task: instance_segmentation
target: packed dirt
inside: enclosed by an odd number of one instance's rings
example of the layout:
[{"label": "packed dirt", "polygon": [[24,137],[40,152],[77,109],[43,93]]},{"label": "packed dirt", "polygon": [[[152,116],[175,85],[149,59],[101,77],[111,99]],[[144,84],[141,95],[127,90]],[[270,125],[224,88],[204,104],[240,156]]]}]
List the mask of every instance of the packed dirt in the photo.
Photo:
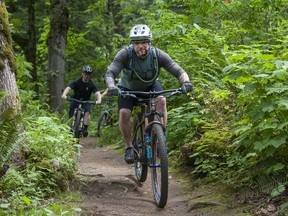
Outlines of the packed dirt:
[{"label": "packed dirt", "polygon": [[81,215],[106,216],[145,216],[149,215],[170,216],[182,216],[191,215],[196,216],[237,215],[247,215],[242,210],[238,211],[229,207],[229,205],[207,200],[197,200],[198,197],[211,197],[209,194],[209,188],[200,188],[191,194],[191,184],[189,188],[189,183],[182,180],[176,174],[170,173],[169,180],[169,193],[167,205],[162,209],[157,207],[154,203],[150,178],[150,174],[148,174],[147,182],[139,183],[134,176],[134,167],[125,163],[122,153],[108,146],[102,147],[97,147],[97,138],[93,137],[87,137],[80,140],[82,147],[81,154],[77,160],[78,175],[81,180],[82,184],[81,190],[83,199],[79,206],[82,210]]}]

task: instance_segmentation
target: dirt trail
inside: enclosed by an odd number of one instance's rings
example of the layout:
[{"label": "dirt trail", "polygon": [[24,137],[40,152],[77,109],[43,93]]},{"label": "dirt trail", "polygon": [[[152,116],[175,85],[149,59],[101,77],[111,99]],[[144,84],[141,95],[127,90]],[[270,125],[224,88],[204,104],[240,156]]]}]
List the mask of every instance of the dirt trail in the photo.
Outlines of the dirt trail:
[{"label": "dirt trail", "polygon": [[80,142],[82,146],[81,155],[78,159],[77,163],[78,169],[78,174],[83,182],[82,193],[84,199],[80,206],[85,214],[85,215],[114,216],[145,216],[149,215],[170,216],[179,215],[183,216],[188,215],[196,215],[188,212],[189,206],[186,197],[184,188],[181,182],[177,181],[176,177],[170,174],[169,187],[169,195],[167,204],[165,208],[161,209],[154,204],[153,195],[151,190],[150,173],[148,176],[147,181],[141,184],[137,182],[134,173],[133,165],[127,165],[123,159],[123,156],[119,154],[114,150],[108,147],[94,147],[97,141],[95,137],[82,138]]}]

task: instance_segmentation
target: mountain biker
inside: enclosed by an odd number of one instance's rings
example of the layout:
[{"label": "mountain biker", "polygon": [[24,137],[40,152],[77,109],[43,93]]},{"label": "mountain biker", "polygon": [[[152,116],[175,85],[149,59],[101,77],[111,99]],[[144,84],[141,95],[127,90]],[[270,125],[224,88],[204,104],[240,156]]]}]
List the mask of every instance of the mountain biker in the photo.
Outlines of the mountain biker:
[{"label": "mountain biker", "polygon": [[[92,94],[94,91],[96,98],[96,104],[101,104],[101,94],[96,85],[91,79],[91,76],[93,72],[92,68],[89,66],[84,66],[82,69],[82,75],[81,77],[76,79],[69,84],[65,89],[61,97],[65,100],[67,98],[67,94],[72,90],[74,90],[74,94],[73,94],[72,98],[79,100],[86,101],[90,100]],[[88,129],[90,121],[91,104],[87,103],[86,102],[83,106],[85,112],[84,119],[84,127],[83,136],[86,137],[88,136]],[[76,101],[71,101],[70,105],[69,114],[69,118],[73,117],[74,111],[74,110],[78,105]]]},{"label": "mountain biker", "polygon": [[[105,75],[105,80],[108,90],[111,95],[118,95],[120,90],[149,91],[160,91],[164,89],[158,80],[161,67],[165,68],[168,72],[179,80],[182,85],[182,88],[184,93],[192,91],[193,87],[189,79],[188,75],[177,63],[172,60],[168,54],[161,50],[152,46],[151,44],[152,36],[150,29],[147,25],[140,24],[133,27],[130,32],[130,36],[131,46],[122,49],[116,54]],[[118,97],[119,123],[119,127],[125,143],[126,148],[124,160],[129,164],[134,163],[134,152],[130,138],[130,132],[131,128],[130,123],[130,119],[131,113],[135,104],[135,99],[127,97],[126,98]],[[156,100],[156,108],[158,112],[162,112],[164,115],[164,123],[167,124],[167,117],[166,100],[164,96],[159,96]],[[120,80],[116,88],[115,81],[116,77],[121,73]]]}]

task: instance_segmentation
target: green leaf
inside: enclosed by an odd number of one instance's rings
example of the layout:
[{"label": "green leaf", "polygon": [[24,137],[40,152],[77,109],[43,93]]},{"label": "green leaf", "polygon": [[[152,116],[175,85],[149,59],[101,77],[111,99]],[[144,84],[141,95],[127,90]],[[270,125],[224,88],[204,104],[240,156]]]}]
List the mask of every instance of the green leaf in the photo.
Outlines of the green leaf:
[{"label": "green leaf", "polygon": [[278,187],[273,189],[271,193],[271,196],[274,197],[281,195],[285,190],[285,186],[282,184],[281,183]]},{"label": "green leaf", "polygon": [[274,93],[281,93],[288,90],[288,86],[284,86],[280,87],[275,86],[273,87],[269,87],[267,88],[268,92],[267,93],[268,95]]},{"label": "green leaf", "polygon": [[260,55],[255,55],[255,58],[258,58],[264,60],[274,60],[275,58],[276,57],[270,54],[262,54]]},{"label": "green leaf", "polygon": [[273,172],[275,172],[283,169],[284,167],[285,169],[285,165],[281,163],[276,163],[278,164],[273,165],[267,169],[268,173]]},{"label": "green leaf", "polygon": [[286,144],[287,135],[284,135],[282,136],[270,139],[268,143],[270,145],[272,145],[276,148],[280,147],[282,144]]},{"label": "green leaf", "polygon": [[235,130],[235,134],[238,135],[240,133],[242,133],[252,128],[247,125],[245,125],[240,127],[239,127]]},{"label": "green leaf", "polygon": [[285,106],[285,108],[288,108],[288,100],[282,99],[276,102],[276,104],[278,104],[279,106],[283,105],[281,106]]},{"label": "green leaf", "polygon": [[263,112],[270,112],[275,110],[275,108],[273,104],[269,102],[265,102],[267,103],[263,104],[262,109]]},{"label": "green leaf", "polygon": [[281,145],[286,143],[287,135],[283,135],[281,136],[276,137],[269,139],[264,139],[260,141],[255,142],[254,145],[254,149],[257,150],[262,150],[269,146],[274,146],[276,148],[280,147]]},{"label": "green leaf", "polygon": [[246,56],[246,54],[244,53],[242,54],[236,54],[232,56],[229,56],[229,60],[235,60],[239,61],[243,60]]},{"label": "green leaf", "polygon": [[5,204],[0,204],[0,208],[4,209],[8,209],[10,205],[9,203],[3,203]]},{"label": "green leaf", "polygon": [[225,74],[226,73],[236,66],[238,64],[229,64],[229,65],[223,68],[222,70]]},{"label": "green leaf", "polygon": [[50,136],[51,135],[47,135],[42,138],[53,143],[53,142],[57,142],[60,140],[56,137]]},{"label": "green leaf", "polygon": [[39,122],[50,123],[53,121],[50,117],[49,117],[43,116],[45,117],[39,117],[38,120]]},{"label": "green leaf", "polygon": [[265,78],[270,76],[266,74],[255,74],[257,75],[253,75],[253,77],[258,78]]},{"label": "green leaf", "polygon": [[20,199],[26,203],[27,205],[31,205],[30,204],[32,200],[29,198],[25,196],[26,197],[20,197]]},{"label": "green leaf", "polygon": [[285,80],[288,76],[288,72],[287,72],[283,70],[275,70],[277,71],[273,71],[272,76],[273,78],[277,78],[281,80]]},{"label": "green leaf", "polygon": [[281,69],[287,69],[288,67],[288,61],[276,60],[275,63],[277,69],[283,68]]},{"label": "green leaf", "polygon": [[282,129],[286,126],[288,125],[288,121],[286,122],[284,122],[277,126],[277,130],[281,130]]},{"label": "green leaf", "polygon": [[201,30],[200,26],[195,23],[193,24],[196,29]]}]

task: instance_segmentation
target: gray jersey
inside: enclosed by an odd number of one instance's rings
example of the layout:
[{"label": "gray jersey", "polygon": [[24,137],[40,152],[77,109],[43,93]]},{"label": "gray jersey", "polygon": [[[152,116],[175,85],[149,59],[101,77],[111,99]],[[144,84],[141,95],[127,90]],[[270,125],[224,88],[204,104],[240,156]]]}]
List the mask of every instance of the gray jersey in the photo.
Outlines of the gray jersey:
[{"label": "gray jersey", "polygon": [[[114,79],[121,73],[119,85],[128,89],[136,91],[144,91],[150,86],[154,83],[159,76],[161,67],[165,68],[166,70],[178,79],[183,72],[185,72],[177,63],[172,60],[168,54],[161,50],[157,48],[155,49],[157,57],[156,59],[157,63],[153,64],[154,57],[151,58],[151,53],[149,52],[148,56],[144,59],[136,57],[138,56],[134,52],[134,58],[135,58],[130,68],[129,63],[131,60],[127,48],[122,48],[116,55],[108,69],[107,73],[106,73],[105,77],[111,77]],[[154,66],[158,64],[158,67],[154,67]]]}]

